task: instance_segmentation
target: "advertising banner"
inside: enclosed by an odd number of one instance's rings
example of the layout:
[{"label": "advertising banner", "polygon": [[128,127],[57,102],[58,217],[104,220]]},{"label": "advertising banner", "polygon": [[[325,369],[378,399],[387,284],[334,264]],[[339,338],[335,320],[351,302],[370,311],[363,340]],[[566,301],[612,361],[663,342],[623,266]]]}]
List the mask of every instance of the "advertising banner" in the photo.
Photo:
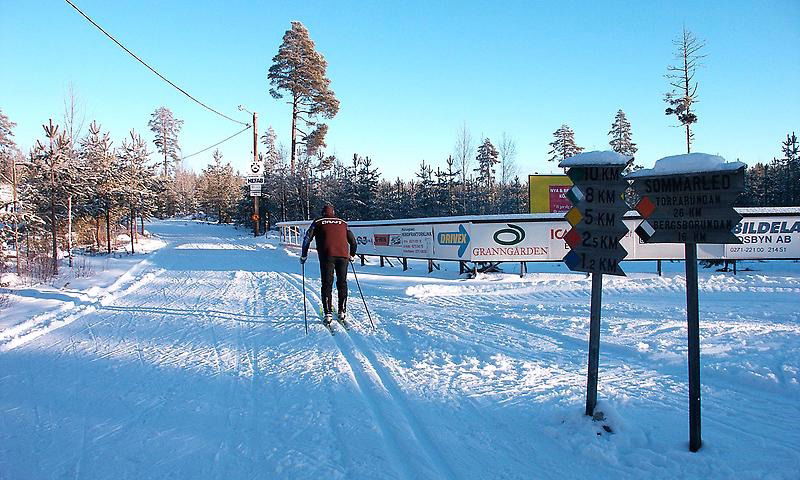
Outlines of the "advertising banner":
[{"label": "advertising banner", "polygon": [[495,261],[528,261],[561,260],[552,256],[548,233],[553,222],[510,222],[508,223],[480,223],[472,225],[472,242],[469,248],[471,260],[484,262]]},{"label": "advertising banner", "polygon": [[[560,261],[570,251],[565,238],[572,226],[564,219],[542,219],[524,220],[516,219],[476,222],[466,218],[463,222],[443,223],[428,223],[373,225],[359,226],[356,221],[349,225],[358,243],[358,253],[366,255],[475,262],[508,261]],[[698,259],[800,259],[800,215],[758,215],[745,213],[743,220],[732,231],[743,244],[698,244]],[[684,244],[646,243],[633,231],[642,220],[637,218],[625,218],[624,223],[629,232],[618,242],[629,254],[626,260],[682,260],[684,256]],[[285,222],[280,224],[284,243],[300,244],[308,222]]]},{"label": "advertising banner", "polygon": [[359,254],[413,258],[433,258],[433,230],[431,225],[397,225],[375,226],[354,226],[350,227],[357,241]]},{"label": "advertising banner", "polygon": [[434,240],[434,258],[445,260],[462,260],[466,261],[471,259],[470,247],[472,243],[472,237],[471,233],[472,223],[454,223],[452,224],[437,224],[433,226]]},{"label": "advertising banner", "polygon": [[565,175],[529,175],[529,199],[530,213],[566,213],[572,206],[565,196],[566,192],[572,187],[572,181]]},{"label": "advertising banner", "polygon": [[800,259],[800,218],[796,216],[777,216],[775,217],[746,217],[734,228],[733,232],[743,243],[735,245],[725,245],[725,257],[729,259]]}]

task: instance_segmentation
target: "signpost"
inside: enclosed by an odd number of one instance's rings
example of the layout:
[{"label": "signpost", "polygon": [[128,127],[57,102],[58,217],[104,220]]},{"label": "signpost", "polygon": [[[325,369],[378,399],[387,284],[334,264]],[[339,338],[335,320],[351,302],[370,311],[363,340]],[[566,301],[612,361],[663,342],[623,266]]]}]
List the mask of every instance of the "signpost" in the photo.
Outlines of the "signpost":
[{"label": "signpost", "polygon": [[745,164],[738,162],[727,163],[720,157],[696,153],[663,158],[657,161],[653,170],[640,170],[627,176],[633,179],[632,186],[640,198],[636,208],[645,220],[634,230],[645,243],[684,243],[686,270],[689,395],[689,420],[690,450],[696,453],[702,446],[701,425],[700,354],[697,258],[697,244],[717,243],[732,244],[743,243],[733,232],[743,217],[733,209],[734,200],[744,189],[744,176]]},{"label": "signpost", "polygon": [[250,185],[250,196],[253,197],[253,220],[254,236],[259,236],[259,200],[261,196],[261,189],[263,181],[262,162],[258,155],[258,140],[257,117],[257,113],[253,112],[253,158],[251,162],[248,182]]},{"label": "signpost", "polygon": [[592,274],[588,371],[585,415],[593,416],[597,400],[600,328],[602,297],[602,274],[625,275],[619,264],[628,254],[619,241],[629,232],[622,219],[628,208],[623,195],[628,185],[621,175],[631,157],[612,152],[587,152],[565,159],[558,166],[569,169],[566,173],[574,185],[566,194],[573,207],[564,216],[572,228],[563,238],[571,249],[563,259],[569,270]]}]

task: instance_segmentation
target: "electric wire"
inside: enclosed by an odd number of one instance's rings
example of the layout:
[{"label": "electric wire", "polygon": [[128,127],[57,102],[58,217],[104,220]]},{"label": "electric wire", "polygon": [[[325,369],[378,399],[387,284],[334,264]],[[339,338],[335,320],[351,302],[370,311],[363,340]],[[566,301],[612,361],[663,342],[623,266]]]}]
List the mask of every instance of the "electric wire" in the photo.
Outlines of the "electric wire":
[{"label": "electric wire", "polygon": [[221,144],[226,142],[231,139],[248,130],[251,128],[251,125],[247,125],[245,128],[222,140],[214,144],[199,151],[183,157],[180,160],[184,160],[197,155],[205,152]]},{"label": "electric wire", "polygon": [[249,124],[230,117],[218,111],[202,102],[175,84],[165,77],[127,48],[104,29],[76,6],[71,0],[65,0],[68,4],[87,20],[121,48],[156,75],[173,87],[198,104],[210,111],[226,119],[241,125],[245,125],[249,128]]}]

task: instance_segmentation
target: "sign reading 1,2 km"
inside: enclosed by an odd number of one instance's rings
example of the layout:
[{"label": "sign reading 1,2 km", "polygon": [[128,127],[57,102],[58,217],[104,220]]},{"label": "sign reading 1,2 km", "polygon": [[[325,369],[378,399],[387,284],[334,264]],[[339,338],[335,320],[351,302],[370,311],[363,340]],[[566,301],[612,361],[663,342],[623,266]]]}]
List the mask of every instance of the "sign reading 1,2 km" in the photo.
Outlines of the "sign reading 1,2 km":
[{"label": "sign reading 1,2 km", "polygon": [[563,258],[567,266],[572,271],[618,275],[625,275],[619,264],[628,254],[619,241],[629,232],[622,219],[628,208],[623,196],[628,184],[621,176],[629,157],[611,152],[590,152],[572,157],[562,162],[560,166],[569,168],[567,175],[575,185],[565,194],[573,206],[565,216],[572,228],[563,238],[569,246],[571,251]]}]

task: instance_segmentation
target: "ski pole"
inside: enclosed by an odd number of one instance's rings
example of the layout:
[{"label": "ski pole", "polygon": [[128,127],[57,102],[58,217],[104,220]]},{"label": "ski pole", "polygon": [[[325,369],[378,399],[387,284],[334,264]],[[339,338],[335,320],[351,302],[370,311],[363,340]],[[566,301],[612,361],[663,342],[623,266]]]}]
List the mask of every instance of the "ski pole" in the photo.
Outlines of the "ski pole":
[{"label": "ski pole", "polygon": [[305,329],[305,334],[308,335],[307,307],[307,300],[305,286],[304,263],[301,263],[302,280],[303,294],[304,319]]},{"label": "ski pole", "polygon": [[360,286],[357,276],[353,261],[351,259],[350,263],[352,268],[353,274],[357,284],[363,303],[371,325],[374,332],[376,328],[373,322],[364,297],[363,292]]}]

